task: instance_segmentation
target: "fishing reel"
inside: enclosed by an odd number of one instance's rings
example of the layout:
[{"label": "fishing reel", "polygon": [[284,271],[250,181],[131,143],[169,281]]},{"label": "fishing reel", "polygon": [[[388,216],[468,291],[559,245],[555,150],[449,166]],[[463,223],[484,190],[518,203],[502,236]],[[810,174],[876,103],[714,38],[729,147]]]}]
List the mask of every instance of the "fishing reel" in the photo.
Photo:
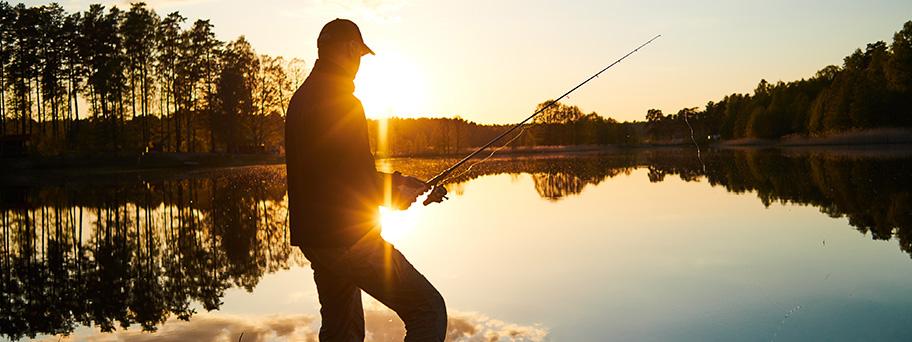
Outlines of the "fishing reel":
[{"label": "fishing reel", "polygon": [[441,203],[444,199],[448,199],[447,195],[447,191],[445,187],[441,185],[435,185],[430,192],[427,197],[423,202],[423,205],[426,206],[432,203]]}]

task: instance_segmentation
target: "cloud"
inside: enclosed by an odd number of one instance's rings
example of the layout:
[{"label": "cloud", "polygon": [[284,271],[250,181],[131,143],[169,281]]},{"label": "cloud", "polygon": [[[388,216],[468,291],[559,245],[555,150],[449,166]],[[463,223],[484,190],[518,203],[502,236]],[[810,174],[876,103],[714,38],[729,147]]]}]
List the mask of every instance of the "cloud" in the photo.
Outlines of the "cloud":
[{"label": "cloud", "polygon": [[528,341],[541,342],[547,335],[547,330],[539,325],[531,326],[524,326],[505,322],[498,320],[491,320],[483,316],[485,329],[481,331],[486,341],[492,342],[499,341],[509,341],[513,342],[524,341]]},{"label": "cloud", "polygon": [[[472,312],[455,312],[449,310],[446,342],[539,342],[544,340],[548,333],[547,329],[539,325],[529,326],[514,324],[492,319],[484,315]],[[405,332],[403,323],[395,313],[371,299],[366,299],[364,304],[366,325],[368,336],[366,341],[400,341],[404,339]]]},{"label": "cloud", "polygon": [[279,314],[260,316],[236,315],[213,312],[194,315],[189,322],[179,320],[174,318],[170,319],[155,332],[151,333],[137,330],[121,330],[110,333],[96,334],[90,337],[71,336],[77,340],[96,342],[143,342],[160,341],[164,342],[195,341],[203,342],[230,341],[259,342],[277,340],[294,342],[317,341],[317,335],[312,326],[317,320],[313,315],[293,314]]},{"label": "cloud", "polygon": [[[147,5],[147,8],[154,9],[163,8],[170,8],[175,6],[196,4],[199,3],[215,2],[215,0],[148,0],[144,1]],[[119,8],[127,10],[132,6],[132,2],[133,3],[139,2],[134,0],[116,0],[115,2],[118,7]],[[163,15],[162,12],[158,14]],[[96,3],[95,1],[90,3]]]},{"label": "cloud", "polygon": [[407,0],[324,0],[325,3],[340,6],[350,11],[361,15],[370,21],[383,24],[396,23],[402,20],[394,14],[401,8],[407,4]]},{"label": "cloud", "polygon": [[[111,333],[101,333],[96,330],[88,333],[77,332],[68,337],[62,337],[54,341],[123,342],[150,342],[154,341],[171,342],[187,341],[210,342],[231,342],[235,341],[250,342],[282,341],[293,342],[314,342],[318,341],[319,318],[313,315],[298,314],[246,315],[229,314],[218,312],[205,312],[194,315],[189,322],[171,318],[155,332],[143,332],[137,329],[125,330],[117,330]],[[504,322],[476,313],[451,312],[448,317],[447,342],[542,342],[548,333],[547,329],[537,325],[526,326]],[[367,298],[364,305],[367,334],[366,342],[389,341],[402,341],[405,334],[404,325],[397,315],[371,298]]]}]

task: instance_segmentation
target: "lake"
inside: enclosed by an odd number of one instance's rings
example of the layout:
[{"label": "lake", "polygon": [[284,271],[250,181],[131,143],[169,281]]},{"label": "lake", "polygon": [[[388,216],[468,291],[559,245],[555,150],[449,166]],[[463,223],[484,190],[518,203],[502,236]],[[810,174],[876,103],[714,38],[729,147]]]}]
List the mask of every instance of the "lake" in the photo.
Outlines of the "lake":
[{"label": "lake", "polygon": [[[721,150],[669,149],[552,155],[498,155],[454,176],[448,184],[449,201],[384,214],[384,234],[444,295],[449,313],[450,341],[912,341],[912,147],[897,147],[826,149],[731,149]],[[281,165],[68,178],[23,176],[0,182],[0,297],[0,338],[5,340],[98,341],[316,341],[320,311],[309,265],[298,250],[288,245],[285,168]],[[365,296],[368,341],[400,341],[405,331],[395,314]],[[377,167],[429,179],[458,159],[384,159]]]}]

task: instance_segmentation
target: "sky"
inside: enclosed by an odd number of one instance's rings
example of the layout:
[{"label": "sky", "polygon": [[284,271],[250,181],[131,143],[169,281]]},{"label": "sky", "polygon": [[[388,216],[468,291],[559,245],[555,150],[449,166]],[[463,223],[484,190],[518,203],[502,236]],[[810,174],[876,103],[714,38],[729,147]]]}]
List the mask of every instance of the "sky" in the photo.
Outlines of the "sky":
[{"label": "sky", "polygon": [[[363,101],[368,117],[459,117],[482,124],[515,124],[533,113],[537,104],[559,96],[658,34],[662,36],[560,101],[564,104],[577,106],[585,113],[593,112],[622,121],[644,120],[647,110],[654,108],[670,114],[689,107],[700,107],[734,93],[751,93],[762,79],[788,82],[810,77],[828,65],[842,65],[843,58],[866,44],[882,40],[889,44],[905,22],[912,20],[912,1],[898,0],[683,1],[657,0],[624,1],[408,0],[147,0],[147,4],[162,17],[176,10],[189,19],[187,25],[198,19],[210,19],[218,40],[233,41],[243,34],[259,54],[303,59],[310,67],[316,58],[316,38],[323,24],[335,18],[348,18],[359,24],[365,41],[377,54],[365,56],[356,83],[356,95]],[[68,12],[85,11],[92,2],[129,9],[129,1],[59,0]],[[23,1],[28,6],[46,4],[48,1]]]}]

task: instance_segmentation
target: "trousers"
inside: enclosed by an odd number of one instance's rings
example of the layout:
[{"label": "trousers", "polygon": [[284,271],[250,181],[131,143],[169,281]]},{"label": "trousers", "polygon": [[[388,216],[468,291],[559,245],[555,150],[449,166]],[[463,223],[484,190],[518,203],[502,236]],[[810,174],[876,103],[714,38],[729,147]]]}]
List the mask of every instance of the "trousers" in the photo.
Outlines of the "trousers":
[{"label": "trousers", "polygon": [[321,308],[322,321],[318,337],[321,342],[361,342],[365,339],[364,314],[361,299],[361,290],[373,297],[396,313],[405,323],[406,333],[405,342],[443,342],[446,336],[447,316],[443,298],[430,282],[409,263],[399,250],[376,233],[372,232],[348,248],[323,248],[301,247],[303,253],[311,263]]}]

